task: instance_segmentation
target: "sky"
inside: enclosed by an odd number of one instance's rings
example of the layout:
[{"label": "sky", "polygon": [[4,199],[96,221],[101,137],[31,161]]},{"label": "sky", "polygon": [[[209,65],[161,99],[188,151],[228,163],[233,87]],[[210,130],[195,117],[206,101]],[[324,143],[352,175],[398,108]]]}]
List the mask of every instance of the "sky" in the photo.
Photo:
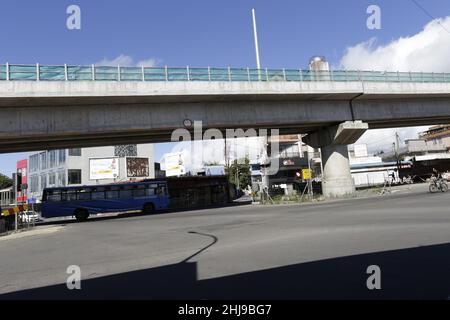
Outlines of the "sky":
[{"label": "sky", "polygon": [[[201,0],[129,0],[125,1],[97,0],[42,0],[38,1],[12,0],[2,0],[0,26],[0,63],[51,64],[156,65],[180,66],[255,67],[255,61],[251,15],[251,9],[256,8],[262,68],[306,68],[311,57],[317,55],[325,56],[334,69],[342,68],[386,70],[450,72],[450,20],[445,18],[450,15],[450,0],[323,0],[319,2],[312,0],[231,0],[223,1]],[[370,150],[381,149],[393,143],[395,131],[399,131],[402,139],[415,136],[423,127],[394,130],[370,131],[364,135],[361,141],[368,144]],[[78,5],[81,10],[81,30],[69,30],[66,25],[67,16],[66,10],[69,5]],[[24,158],[26,154],[0,155],[0,172],[9,174],[14,171],[16,160]],[[381,10],[381,29],[370,30],[367,26],[369,5],[378,5]],[[157,144],[155,157],[158,161],[163,154],[173,148],[173,144]]]}]

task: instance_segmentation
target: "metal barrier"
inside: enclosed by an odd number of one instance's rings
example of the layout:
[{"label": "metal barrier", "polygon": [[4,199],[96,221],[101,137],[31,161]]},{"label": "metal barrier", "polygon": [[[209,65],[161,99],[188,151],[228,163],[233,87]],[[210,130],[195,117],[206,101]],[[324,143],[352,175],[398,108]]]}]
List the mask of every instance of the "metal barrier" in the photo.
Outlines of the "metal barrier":
[{"label": "metal barrier", "polygon": [[15,230],[20,230],[29,229],[35,227],[36,220],[38,215],[33,211],[34,206],[25,204],[23,205],[19,205],[11,208],[0,210],[0,234],[10,231]]},{"label": "metal barrier", "polygon": [[136,67],[85,66],[63,65],[56,66],[5,64],[0,66],[0,80],[9,81],[235,81],[256,82],[279,81],[311,82],[316,81],[351,82],[386,82],[443,83],[450,82],[450,73],[399,72],[344,70],[320,71],[285,69],[263,69],[241,68],[199,68],[188,67]]}]

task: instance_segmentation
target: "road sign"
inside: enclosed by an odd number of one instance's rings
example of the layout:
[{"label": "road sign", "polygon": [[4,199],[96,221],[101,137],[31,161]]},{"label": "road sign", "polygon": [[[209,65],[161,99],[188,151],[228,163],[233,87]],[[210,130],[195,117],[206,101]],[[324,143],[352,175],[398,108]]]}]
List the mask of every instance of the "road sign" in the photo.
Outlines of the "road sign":
[{"label": "road sign", "polygon": [[309,169],[302,169],[302,178],[305,180],[310,180],[311,178],[311,170]]}]

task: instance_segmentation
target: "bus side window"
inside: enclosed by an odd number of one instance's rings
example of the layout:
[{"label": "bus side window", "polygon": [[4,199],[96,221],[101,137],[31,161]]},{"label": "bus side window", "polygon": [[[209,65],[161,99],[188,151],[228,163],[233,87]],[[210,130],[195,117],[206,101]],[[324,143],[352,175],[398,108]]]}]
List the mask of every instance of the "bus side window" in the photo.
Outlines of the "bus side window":
[{"label": "bus side window", "polygon": [[76,190],[67,190],[67,200],[70,201],[76,201],[77,199],[77,197]]},{"label": "bus side window", "polygon": [[132,198],[132,190],[129,188],[125,188],[122,190],[120,190],[120,199],[128,199]]},{"label": "bus side window", "polygon": [[93,191],[91,195],[92,200],[104,200],[105,198],[105,192],[103,191]]},{"label": "bus side window", "polygon": [[114,191],[110,190],[111,191],[106,191],[106,199],[117,199],[119,197],[119,193],[118,191]]},{"label": "bus side window", "polygon": [[155,189],[151,188],[145,190],[146,192],[146,196],[154,196],[155,194]]},{"label": "bus side window", "polygon": [[80,200],[90,200],[91,196],[90,190],[88,189],[82,189],[78,191],[78,194],[77,199]]},{"label": "bus side window", "polygon": [[47,199],[45,199],[49,202],[60,202],[61,200],[61,192],[59,191],[52,191],[47,194]]},{"label": "bus side window", "polygon": [[133,198],[136,198],[145,197],[146,193],[146,190],[144,189],[138,188],[140,189],[136,189],[132,191],[133,194]]}]

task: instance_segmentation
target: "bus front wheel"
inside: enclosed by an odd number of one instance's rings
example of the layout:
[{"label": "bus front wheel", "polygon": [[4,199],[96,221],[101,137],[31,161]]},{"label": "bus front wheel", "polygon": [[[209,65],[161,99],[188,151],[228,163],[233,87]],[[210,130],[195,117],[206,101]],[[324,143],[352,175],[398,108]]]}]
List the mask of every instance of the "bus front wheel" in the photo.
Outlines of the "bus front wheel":
[{"label": "bus front wheel", "polygon": [[75,210],[75,213],[74,213],[76,220],[80,222],[85,221],[87,220],[89,216],[89,212],[85,209],[80,209],[82,208]]},{"label": "bus front wheel", "polygon": [[146,214],[150,214],[154,213],[154,209],[155,209],[153,204],[151,203],[146,203],[143,208],[143,213]]}]

